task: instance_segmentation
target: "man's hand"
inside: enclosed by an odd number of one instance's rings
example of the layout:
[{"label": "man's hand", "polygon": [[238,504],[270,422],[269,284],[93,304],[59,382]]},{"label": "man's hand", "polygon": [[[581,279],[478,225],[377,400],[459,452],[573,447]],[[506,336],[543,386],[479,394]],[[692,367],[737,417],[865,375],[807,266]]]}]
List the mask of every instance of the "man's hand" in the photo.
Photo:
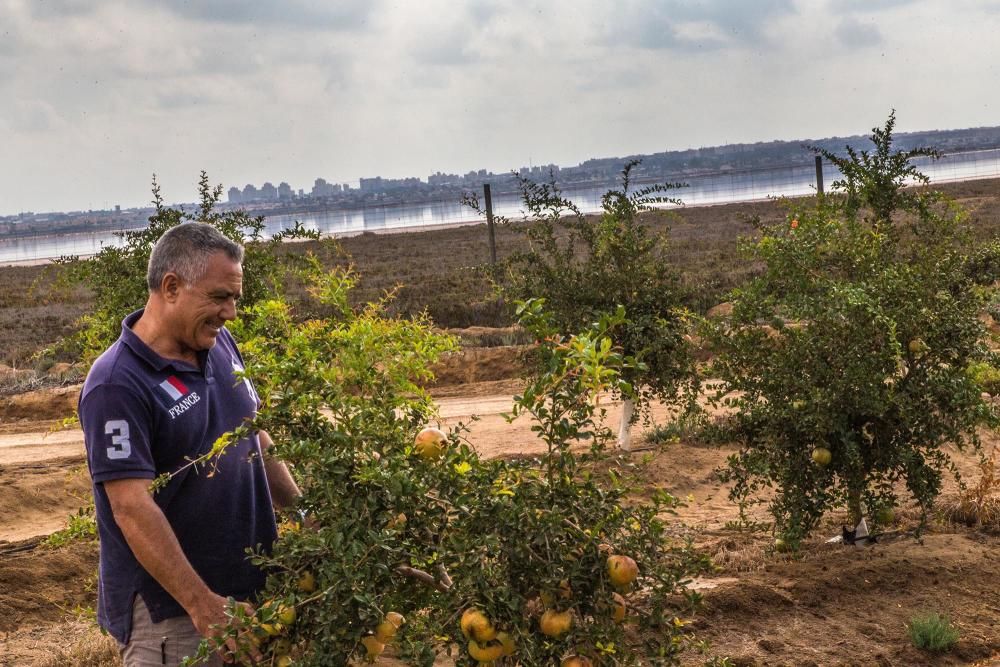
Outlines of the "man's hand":
[{"label": "man's hand", "polygon": [[256,644],[252,640],[253,629],[244,621],[238,620],[252,618],[255,609],[249,604],[244,602],[237,602],[212,593],[207,596],[194,608],[188,611],[196,629],[203,637],[213,640],[216,645],[232,624],[243,623],[238,629],[236,637],[229,636],[217,651],[226,663],[235,663],[248,656],[253,663],[260,662],[262,656]]}]

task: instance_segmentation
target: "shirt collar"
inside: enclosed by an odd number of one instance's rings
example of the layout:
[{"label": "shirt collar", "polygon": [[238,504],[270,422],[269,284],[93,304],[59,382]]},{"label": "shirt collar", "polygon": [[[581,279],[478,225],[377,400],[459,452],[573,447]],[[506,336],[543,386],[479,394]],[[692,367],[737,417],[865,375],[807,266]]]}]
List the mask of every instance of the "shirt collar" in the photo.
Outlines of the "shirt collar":
[{"label": "shirt collar", "polygon": [[[177,371],[191,372],[200,370],[190,364],[179,360],[164,358],[151,348],[131,329],[142,316],[144,309],[140,309],[125,317],[122,323],[122,329],[120,339],[137,355],[157,371],[162,371],[169,367]],[[204,359],[201,366],[205,367]]]}]

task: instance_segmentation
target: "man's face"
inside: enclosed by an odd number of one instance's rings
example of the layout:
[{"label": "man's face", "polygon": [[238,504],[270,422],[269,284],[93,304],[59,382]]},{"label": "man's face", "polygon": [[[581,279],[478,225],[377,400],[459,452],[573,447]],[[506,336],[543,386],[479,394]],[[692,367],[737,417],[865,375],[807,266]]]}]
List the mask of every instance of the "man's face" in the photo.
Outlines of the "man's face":
[{"label": "man's face", "polygon": [[236,318],[236,302],[242,294],[242,268],[240,263],[232,261],[225,253],[217,252],[210,257],[205,274],[198,280],[192,283],[181,283],[174,306],[173,326],[177,342],[185,352],[196,352],[209,349],[214,346],[220,329],[227,322]]}]

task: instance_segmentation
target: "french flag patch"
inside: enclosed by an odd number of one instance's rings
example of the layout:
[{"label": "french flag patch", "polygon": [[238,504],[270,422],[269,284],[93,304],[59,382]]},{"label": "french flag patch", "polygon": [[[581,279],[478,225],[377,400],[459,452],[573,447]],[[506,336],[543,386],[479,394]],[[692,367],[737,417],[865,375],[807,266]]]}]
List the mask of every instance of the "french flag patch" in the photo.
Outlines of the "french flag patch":
[{"label": "french flag patch", "polygon": [[171,375],[166,380],[159,384],[159,388],[173,401],[176,402],[189,393],[189,389],[175,376]]}]

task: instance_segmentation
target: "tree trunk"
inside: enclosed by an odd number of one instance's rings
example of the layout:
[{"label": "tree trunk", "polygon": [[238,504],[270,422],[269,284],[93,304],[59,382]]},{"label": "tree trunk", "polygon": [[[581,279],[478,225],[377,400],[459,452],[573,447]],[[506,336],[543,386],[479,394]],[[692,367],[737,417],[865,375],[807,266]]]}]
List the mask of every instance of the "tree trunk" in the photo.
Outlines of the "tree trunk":
[{"label": "tree trunk", "polygon": [[862,506],[862,496],[861,487],[857,485],[852,485],[848,492],[848,508],[851,522],[851,529],[855,529],[863,517]]},{"label": "tree trunk", "polygon": [[635,409],[635,401],[626,397],[623,402],[623,409],[618,436],[617,447],[624,451],[630,451],[631,447],[631,435],[630,428]]}]

